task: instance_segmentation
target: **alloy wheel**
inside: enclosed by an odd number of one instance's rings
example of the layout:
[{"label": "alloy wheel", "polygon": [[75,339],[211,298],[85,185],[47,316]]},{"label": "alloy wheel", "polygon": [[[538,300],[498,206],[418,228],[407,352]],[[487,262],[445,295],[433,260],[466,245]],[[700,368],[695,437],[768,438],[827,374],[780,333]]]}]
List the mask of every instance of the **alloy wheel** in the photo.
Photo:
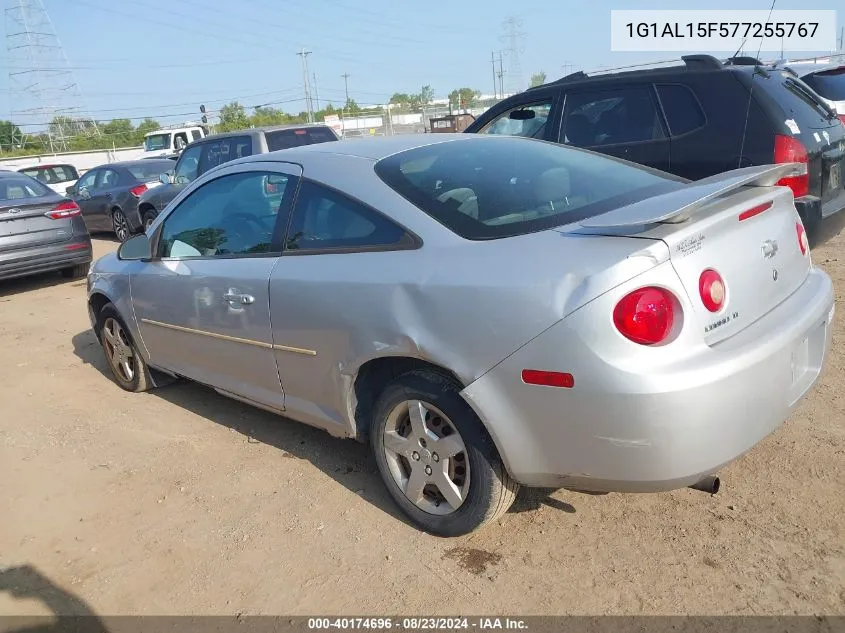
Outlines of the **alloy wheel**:
[{"label": "alloy wheel", "polygon": [[430,514],[441,515],[451,514],[463,504],[468,494],[470,482],[470,468],[465,444],[456,428],[446,415],[429,403],[418,400],[400,402],[389,414],[383,433],[384,452],[389,470],[396,484],[406,497],[420,509]]},{"label": "alloy wheel", "polygon": [[109,317],[104,321],[102,333],[104,346],[107,359],[116,375],[126,383],[131,383],[135,376],[136,366],[134,352],[127,336],[119,322],[113,318]]},{"label": "alloy wheel", "polygon": [[122,242],[127,240],[130,232],[128,222],[124,214],[119,210],[115,210],[112,215],[113,229],[118,239]]}]

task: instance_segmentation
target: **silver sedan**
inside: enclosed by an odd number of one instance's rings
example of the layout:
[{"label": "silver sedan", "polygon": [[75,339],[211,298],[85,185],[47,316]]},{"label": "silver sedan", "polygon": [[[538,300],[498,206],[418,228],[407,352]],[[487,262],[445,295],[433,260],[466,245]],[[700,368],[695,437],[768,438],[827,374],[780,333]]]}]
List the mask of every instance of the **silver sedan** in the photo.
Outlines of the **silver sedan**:
[{"label": "silver sedan", "polygon": [[795,165],[748,167],[693,183],[588,151],[521,138],[442,135],[373,139],[309,146],[237,160],[212,170],[184,189],[149,228],[94,264],[87,283],[90,318],[119,386],[139,392],[178,376],[209,385],[220,393],[342,436],[370,442],[382,479],[399,506],[421,528],[440,535],[462,535],[504,514],[520,485],[602,491],[652,492],[687,486],[716,490],[715,473],[780,426],[818,378],[828,349],[834,308],[831,280],[811,263],[808,242],[788,188],[775,185],[794,173]]}]

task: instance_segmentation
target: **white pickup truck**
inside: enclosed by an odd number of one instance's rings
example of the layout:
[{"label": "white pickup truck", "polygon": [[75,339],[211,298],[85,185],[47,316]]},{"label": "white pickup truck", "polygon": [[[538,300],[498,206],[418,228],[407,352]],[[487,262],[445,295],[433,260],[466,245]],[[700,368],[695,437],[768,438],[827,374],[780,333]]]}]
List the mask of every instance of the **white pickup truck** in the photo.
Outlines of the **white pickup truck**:
[{"label": "white pickup truck", "polygon": [[162,157],[179,153],[191,142],[203,138],[208,135],[206,129],[200,126],[156,130],[145,135],[144,140],[144,151],[140,158],[151,158]]}]

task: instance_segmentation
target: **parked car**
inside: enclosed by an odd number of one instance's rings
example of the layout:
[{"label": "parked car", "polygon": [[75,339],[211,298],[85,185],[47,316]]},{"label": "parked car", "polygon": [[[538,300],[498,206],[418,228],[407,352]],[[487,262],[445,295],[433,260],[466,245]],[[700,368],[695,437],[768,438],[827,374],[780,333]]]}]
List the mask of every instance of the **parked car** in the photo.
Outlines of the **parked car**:
[{"label": "parked car", "polygon": [[115,162],[99,166],[86,172],[74,187],[68,188],[68,194],[80,207],[86,224],[91,232],[103,231],[113,232],[122,243],[133,234],[144,230],[144,224],[138,203],[143,193],[160,185],[160,176],[174,165],[171,160],[165,159],[140,159],[133,161]]},{"label": "parked car", "polygon": [[606,491],[655,491],[690,486],[716,490],[715,473],[779,426],[816,381],[830,344],[834,306],[832,280],[812,264],[804,230],[789,189],[772,185],[799,170],[796,164],[744,168],[694,182],[580,149],[518,138],[446,134],[402,136],[299,148],[222,164],[188,185],[150,228],[93,264],[88,291],[91,321],[119,386],[143,392],[169,374],[205,383],[221,393],[345,437],[369,438],[381,477],[397,504],[419,527],[441,535],[465,534],[506,512],[519,485]]},{"label": "parked car", "polygon": [[165,157],[169,154],[181,152],[189,143],[208,136],[207,130],[202,126],[187,127],[158,130],[146,134],[143,141],[144,151],[141,158]]},{"label": "parked car", "polygon": [[52,271],[61,271],[65,277],[74,278],[84,277],[87,273],[92,257],[91,241],[77,205],[72,201],[58,194],[36,179],[21,173],[0,170],[0,280]]},{"label": "parked car", "polygon": [[192,144],[186,148],[173,168],[163,179],[165,186],[154,189],[142,196],[139,204],[145,227],[149,225],[164,208],[185,186],[210,169],[220,164],[254,154],[260,154],[298,146],[341,140],[332,128],[326,125],[313,124],[311,125],[291,125],[249,129],[212,135]]},{"label": "parked car", "polygon": [[785,62],[781,65],[786,69],[793,71],[805,83],[826,101],[837,113],[840,120],[845,124],[845,63],[832,63],[828,61],[816,61]]},{"label": "parked car", "polygon": [[76,168],[70,164],[49,164],[47,165],[40,165],[22,168],[18,171],[38,180],[60,195],[65,196],[67,187],[74,185],[79,180],[79,174]]},{"label": "parked car", "polygon": [[744,166],[796,162],[806,165],[805,172],[780,183],[793,189],[796,205],[809,233],[813,234],[819,221],[845,208],[843,168],[845,152],[845,130],[829,107],[789,71],[761,65],[751,58],[734,58],[726,64],[708,55],[684,56],[684,65],[592,76],[579,72],[513,96],[493,106],[465,130],[470,133],[523,135],[588,148],[695,180]]}]

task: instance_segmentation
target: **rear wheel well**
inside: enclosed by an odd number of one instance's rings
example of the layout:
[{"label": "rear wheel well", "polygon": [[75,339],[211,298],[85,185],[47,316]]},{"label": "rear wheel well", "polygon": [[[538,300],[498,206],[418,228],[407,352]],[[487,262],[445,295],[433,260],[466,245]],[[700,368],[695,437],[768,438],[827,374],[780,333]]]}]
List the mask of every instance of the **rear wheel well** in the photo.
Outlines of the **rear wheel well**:
[{"label": "rear wheel well", "polygon": [[110,300],[104,295],[100,293],[93,293],[89,299],[89,304],[96,318],[94,329],[96,335],[99,340],[100,337],[100,321],[99,316],[105,306],[110,303]]},{"label": "rear wheel well", "polygon": [[360,367],[354,382],[354,392],[356,399],[356,407],[354,412],[356,431],[356,439],[366,441],[372,421],[372,415],[374,406],[385,387],[398,377],[411,371],[418,370],[429,370],[442,375],[454,383],[460,390],[466,385],[451,371],[434,363],[413,357],[380,357],[366,362]]}]

